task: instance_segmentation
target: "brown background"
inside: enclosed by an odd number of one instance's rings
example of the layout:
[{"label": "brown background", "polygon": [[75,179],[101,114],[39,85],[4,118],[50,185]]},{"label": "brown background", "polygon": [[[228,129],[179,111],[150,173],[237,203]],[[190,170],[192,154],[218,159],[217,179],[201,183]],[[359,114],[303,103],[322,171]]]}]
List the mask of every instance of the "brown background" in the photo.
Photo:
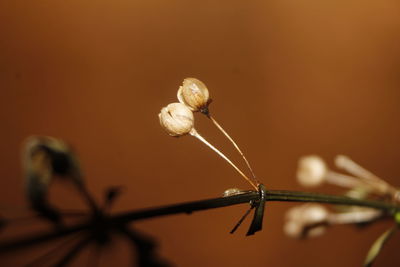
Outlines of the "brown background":
[{"label": "brown background", "polygon": [[[1,137],[0,201],[4,215],[17,216],[26,204],[22,192],[23,182],[20,166],[20,145],[24,138],[33,134],[50,135],[66,139],[78,150],[91,191],[100,199],[105,188],[110,185],[125,185],[125,190],[114,210],[118,211],[219,196],[227,187],[249,187],[230,167],[207,148],[191,137],[169,138],[159,126],[157,115],[161,107],[176,100],[175,93],[183,78],[190,76],[199,78],[207,84],[214,100],[211,107],[213,113],[245,151],[260,179],[271,189],[302,189],[295,182],[296,161],[301,155],[313,153],[321,155],[330,162],[337,153],[346,154],[393,184],[398,185],[400,149],[399,137],[400,93],[400,3],[396,0],[364,1],[297,1],[132,1],[125,0],[111,1],[50,1],[2,0],[0,4],[0,108]],[[331,229],[323,237],[302,242],[287,238],[281,231],[285,210],[294,204],[272,202],[267,208],[263,231],[253,237],[244,237],[247,224],[234,235],[227,233],[246,208],[241,206],[145,221],[136,224],[138,228],[158,238],[161,254],[179,266],[360,266],[371,243],[391,223],[380,223],[363,230],[343,226]],[[207,139],[232,157],[236,162],[240,160],[230,146],[205,118],[197,116],[196,127]],[[101,258],[101,267],[129,263],[129,250],[124,241],[119,240],[105,250]],[[398,236],[390,241],[377,262],[377,266],[400,266],[398,251],[400,240]],[[55,183],[53,191],[54,201],[64,208],[82,207],[79,197]],[[21,252],[1,257],[2,266],[17,266],[32,258],[32,252]],[[318,191],[341,193],[341,189],[326,186]],[[86,264],[86,253],[78,261]],[[41,246],[34,251],[44,251]]]}]

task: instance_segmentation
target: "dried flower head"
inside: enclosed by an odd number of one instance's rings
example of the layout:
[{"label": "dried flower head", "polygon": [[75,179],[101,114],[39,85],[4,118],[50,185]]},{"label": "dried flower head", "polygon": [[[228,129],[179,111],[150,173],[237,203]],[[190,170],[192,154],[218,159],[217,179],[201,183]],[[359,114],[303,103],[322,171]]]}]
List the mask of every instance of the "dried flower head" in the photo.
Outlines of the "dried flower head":
[{"label": "dried flower head", "polygon": [[194,126],[194,117],[192,111],[188,107],[181,103],[172,103],[167,106],[161,109],[159,116],[161,126],[166,130],[169,135],[174,136],[181,136],[190,133]]},{"label": "dried flower head", "polygon": [[294,238],[313,237],[319,236],[325,232],[327,224],[329,213],[326,208],[321,205],[317,204],[305,204],[303,205],[294,207],[289,210],[286,215],[286,222],[284,226],[284,230],[287,235]]},{"label": "dried flower head", "polygon": [[315,155],[310,155],[312,156],[307,156],[301,157],[298,163],[297,176],[298,182],[302,185],[308,187],[316,186],[321,184],[324,180],[325,176],[327,172],[327,168],[325,163],[320,157]]},{"label": "dried flower head", "polygon": [[199,80],[194,78],[185,78],[182,85],[181,87],[180,85],[177,95],[179,102],[186,105],[193,111],[200,111],[206,113],[208,112],[208,105],[210,101],[209,92],[205,84]]}]

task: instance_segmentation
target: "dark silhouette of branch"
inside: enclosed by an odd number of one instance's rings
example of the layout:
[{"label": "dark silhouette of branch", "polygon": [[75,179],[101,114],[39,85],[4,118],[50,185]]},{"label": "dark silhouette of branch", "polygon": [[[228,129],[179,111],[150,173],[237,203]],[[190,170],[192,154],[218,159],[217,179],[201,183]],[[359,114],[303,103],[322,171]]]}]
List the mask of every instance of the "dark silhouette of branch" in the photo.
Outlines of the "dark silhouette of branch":
[{"label": "dark silhouette of branch", "polygon": [[[96,216],[89,220],[55,230],[42,232],[35,235],[7,240],[0,242],[0,254],[8,251],[27,247],[66,236],[70,234],[85,230],[90,231],[93,229],[115,229],[133,221],[163,216],[183,213],[190,214],[197,211],[218,208],[240,204],[260,201],[260,194],[256,191],[249,191],[244,193],[232,196],[215,198],[156,207],[149,208],[109,215],[100,216]],[[265,201],[315,202],[343,205],[360,206],[373,208],[381,210],[387,214],[391,215],[400,210],[400,207],[390,203],[381,201],[365,200],[351,198],[343,196],[339,196],[311,193],[290,191],[272,190],[265,190]]]},{"label": "dark silhouette of branch", "polygon": [[68,239],[61,241],[63,242],[59,244],[52,248],[44,254],[35,259],[26,265],[24,266],[27,267],[42,266],[42,264],[51,258],[54,258],[59,253],[63,251],[70,243],[75,241],[80,238],[80,237],[79,233],[75,233],[71,235],[66,238]]},{"label": "dark silhouette of branch", "polygon": [[58,262],[53,265],[59,267],[60,267],[68,265],[83,249],[85,247],[90,244],[90,243],[93,239],[93,236],[88,236],[79,241],[72,249],[67,252],[67,254],[62,257]]}]

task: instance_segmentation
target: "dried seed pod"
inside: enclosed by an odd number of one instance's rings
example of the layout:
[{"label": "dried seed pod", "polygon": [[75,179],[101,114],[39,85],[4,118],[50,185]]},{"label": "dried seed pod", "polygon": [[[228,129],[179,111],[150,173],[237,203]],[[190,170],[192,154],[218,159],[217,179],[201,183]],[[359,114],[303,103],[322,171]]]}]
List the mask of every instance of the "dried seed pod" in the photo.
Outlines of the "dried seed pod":
[{"label": "dried seed pod", "polygon": [[205,84],[199,80],[194,78],[186,78],[183,82],[178,91],[177,96],[180,103],[184,104],[189,107],[193,111],[208,112],[208,104],[210,103],[209,92]]},{"label": "dried seed pod", "polygon": [[169,135],[177,137],[188,134],[192,135],[205,144],[214,151],[225,160],[245,179],[258,191],[258,188],[254,181],[250,180],[233,162],[198,133],[194,127],[194,118],[193,113],[186,104],[178,103],[172,103],[167,106],[161,109],[161,112],[159,113],[160,125],[166,130]]},{"label": "dried seed pod", "polygon": [[169,135],[174,136],[181,136],[190,133],[194,126],[194,117],[192,111],[188,107],[181,103],[172,103],[167,106],[161,109],[159,116],[161,126],[166,130]]}]

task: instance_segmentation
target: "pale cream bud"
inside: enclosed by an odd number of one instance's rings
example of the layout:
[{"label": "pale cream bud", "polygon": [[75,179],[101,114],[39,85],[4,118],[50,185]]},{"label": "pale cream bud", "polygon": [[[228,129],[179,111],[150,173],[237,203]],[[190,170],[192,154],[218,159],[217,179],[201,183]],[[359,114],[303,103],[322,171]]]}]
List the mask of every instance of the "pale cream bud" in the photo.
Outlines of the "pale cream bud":
[{"label": "pale cream bud", "polygon": [[207,108],[210,101],[209,96],[209,92],[205,84],[199,80],[194,78],[186,78],[183,82],[178,91],[177,95],[179,102],[186,105],[193,111],[199,111],[203,112],[208,113],[208,109]]},{"label": "pale cream bud", "polygon": [[327,172],[327,168],[325,162],[319,157],[315,155],[310,155],[312,156],[307,156],[301,157],[298,163],[297,176],[298,182],[302,185],[307,187],[311,187],[320,185],[324,180],[325,176]]},{"label": "pale cream bud", "polygon": [[297,206],[290,209],[287,213],[286,218],[286,222],[284,226],[284,231],[288,236],[296,238],[309,237],[315,237],[320,235],[325,232],[328,221],[329,212],[322,205],[316,204],[304,204],[306,205]]},{"label": "pale cream bud", "polygon": [[161,109],[159,116],[161,126],[166,130],[169,135],[174,136],[181,136],[190,133],[194,126],[194,117],[192,111],[188,107],[181,103],[172,103],[167,106]]}]

